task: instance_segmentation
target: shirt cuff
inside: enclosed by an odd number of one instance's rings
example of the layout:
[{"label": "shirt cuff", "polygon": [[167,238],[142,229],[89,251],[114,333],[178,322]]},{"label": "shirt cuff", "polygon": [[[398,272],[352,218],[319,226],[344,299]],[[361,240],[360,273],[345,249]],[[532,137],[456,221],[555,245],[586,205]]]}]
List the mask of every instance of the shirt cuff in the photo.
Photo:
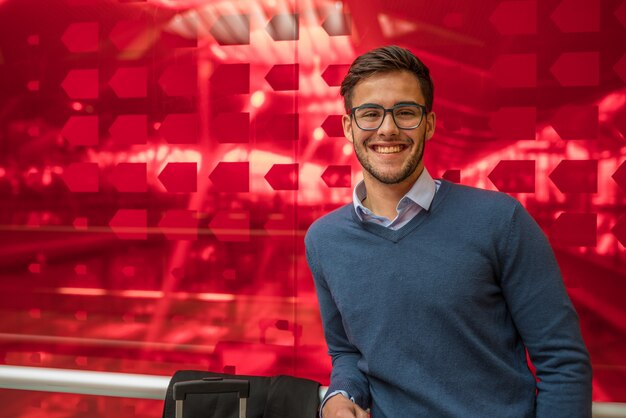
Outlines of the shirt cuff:
[{"label": "shirt cuff", "polygon": [[336,390],[327,395],[320,406],[319,411],[319,418],[323,418],[322,415],[322,411],[325,404],[330,398],[339,394],[343,395],[354,403],[355,402],[354,397],[350,397],[348,393],[346,391],[340,390]]}]

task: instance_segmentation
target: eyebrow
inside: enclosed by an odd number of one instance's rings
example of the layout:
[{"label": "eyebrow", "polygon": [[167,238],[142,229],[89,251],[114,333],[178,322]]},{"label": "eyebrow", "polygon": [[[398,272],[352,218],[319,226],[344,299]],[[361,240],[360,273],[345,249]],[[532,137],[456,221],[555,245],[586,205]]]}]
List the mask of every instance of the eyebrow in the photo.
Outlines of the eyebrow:
[{"label": "eyebrow", "polygon": [[[420,105],[420,104],[414,101],[402,101],[394,104],[393,106],[404,105]],[[383,106],[382,105],[378,103],[374,103],[368,102],[369,103],[364,103],[357,107],[381,106]]]}]

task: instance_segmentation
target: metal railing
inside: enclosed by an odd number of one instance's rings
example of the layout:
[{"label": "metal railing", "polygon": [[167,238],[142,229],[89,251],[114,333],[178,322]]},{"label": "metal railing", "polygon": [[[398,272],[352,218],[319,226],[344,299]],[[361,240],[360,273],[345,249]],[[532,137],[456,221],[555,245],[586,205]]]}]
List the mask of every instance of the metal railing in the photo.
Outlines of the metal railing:
[{"label": "metal railing", "polygon": [[0,388],[69,393],[91,395],[97,395],[160,400],[165,400],[167,387],[171,376],[165,376],[88,371],[48,368],[0,365]]},{"label": "metal railing", "polygon": [[[0,365],[0,388],[81,394],[161,400],[165,399],[167,389],[171,376],[167,376],[89,371],[19,366]],[[626,403],[593,402],[593,418],[626,418]],[[320,390],[320,398],[324,395],[327,388],[323,386]]]}]

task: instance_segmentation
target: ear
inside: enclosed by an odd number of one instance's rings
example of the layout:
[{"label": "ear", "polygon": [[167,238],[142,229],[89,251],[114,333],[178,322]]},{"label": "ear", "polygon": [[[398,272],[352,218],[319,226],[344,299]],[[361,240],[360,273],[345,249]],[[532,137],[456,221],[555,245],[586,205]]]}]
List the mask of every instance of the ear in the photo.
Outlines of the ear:
[{"label": "ear", "polygon": [[352,143],[353,142],[352,121],[351,116],[345,113],[342,117],[342,123],[343,127],[344,135],[348,141]]},{"label": "ear", "polygon": [[434,134],[435,130],[436,120],[436,115],[435,113],[431,111],[426,116],[425,135],[426,141],[430,140]]}]

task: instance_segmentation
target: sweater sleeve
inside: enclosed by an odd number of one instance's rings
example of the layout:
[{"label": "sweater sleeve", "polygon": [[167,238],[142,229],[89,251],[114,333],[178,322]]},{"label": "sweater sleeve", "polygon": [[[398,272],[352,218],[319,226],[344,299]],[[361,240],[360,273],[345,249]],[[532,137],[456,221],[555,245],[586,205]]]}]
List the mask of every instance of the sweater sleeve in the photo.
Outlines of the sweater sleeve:
[{"label": "sweater sleeve", "polygon": [[349,340],[344,329],[341,315],[333,299],[321,269],[316,252],[309,236],[306,238],[306,251],[307,261],[314,279],[320,310],[328,352],[332,360],[332,369],[330,383],[327,393],[327,397],[335,391],[345,391],[353,401],[362,408],[366,409],[370,407],[370,398],[369,385],[366,377],[357,366],[362,354]]},{"label": "sweater sleeve", "polygon": [[560,271],[549,242],[537,224],[520,204],[516,202],[504,239],[499,239],[502,290],[517,328],[527,349],[539,380],[537,384],[536,418],[591,417],[591,366],[589,357],[580,332],[578,317],[568,296],[561,277]]}]

